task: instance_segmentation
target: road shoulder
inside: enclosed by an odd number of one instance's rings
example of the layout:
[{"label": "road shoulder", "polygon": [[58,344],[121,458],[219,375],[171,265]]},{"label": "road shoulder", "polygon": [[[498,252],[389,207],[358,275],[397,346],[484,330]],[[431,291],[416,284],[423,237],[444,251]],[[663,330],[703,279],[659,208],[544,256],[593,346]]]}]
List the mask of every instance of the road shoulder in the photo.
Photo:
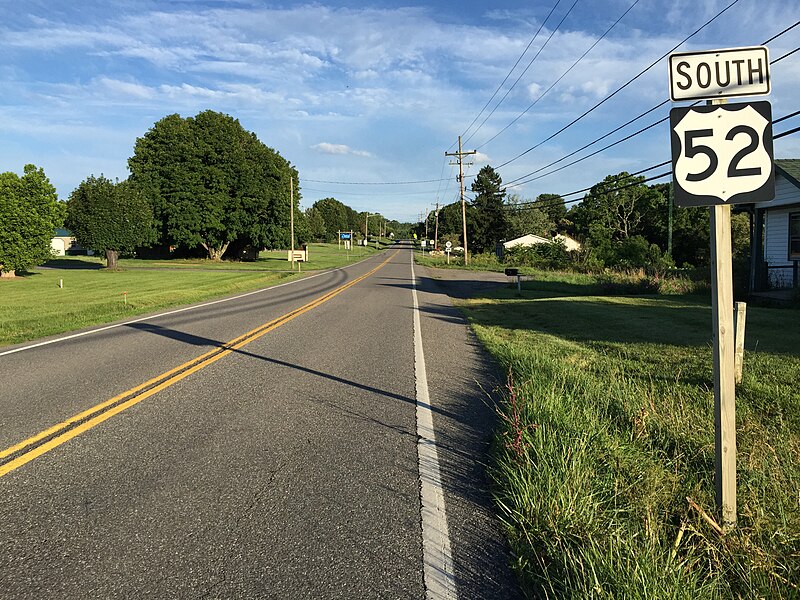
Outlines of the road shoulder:
[{"label": "road shoulder", "polygon": [[470,293],[505,283],[508,279],[501,274],[438,270],[416,265],[416,269],[422,331],[431,403],[434,408],[434,420],[456,581],[460,598],[521,598],[517,582],[509,566],[510,554],[498,520],[493,511],[487,467],[495,418],[492,396],[503,380],[497,366],[476,339],[463,316],[452,304],[451,297],[467,297]]}]

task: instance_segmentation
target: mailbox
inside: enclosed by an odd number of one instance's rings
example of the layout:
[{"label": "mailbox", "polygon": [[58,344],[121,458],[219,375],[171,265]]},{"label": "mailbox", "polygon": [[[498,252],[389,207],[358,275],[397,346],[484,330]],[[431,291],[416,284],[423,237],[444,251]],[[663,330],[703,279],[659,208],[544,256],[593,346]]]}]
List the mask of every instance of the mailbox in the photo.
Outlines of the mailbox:
[{"label": "mailbox", "polygon": [[505,268],[505,274],[508,276],[518,276],[519,272],[518,268]]}]

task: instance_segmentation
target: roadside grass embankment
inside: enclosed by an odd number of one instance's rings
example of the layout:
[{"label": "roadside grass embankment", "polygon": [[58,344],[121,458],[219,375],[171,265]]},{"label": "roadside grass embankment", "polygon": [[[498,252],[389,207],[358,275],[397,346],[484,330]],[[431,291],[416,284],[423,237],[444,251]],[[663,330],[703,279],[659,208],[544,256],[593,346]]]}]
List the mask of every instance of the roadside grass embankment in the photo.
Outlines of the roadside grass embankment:
[{"label": "roadside grass embankment", "polygon": [[[264,257],[252,262],[214,261],[195,259],[154,260],[120,259],[120,270],[110,271],[101,267],[106,263],[97,257],[67,257],[51,260],[46,269],[34,269],[25,276],[0,280],[0,347],[23,342],[178,306],[196,303],[264,288],[302,276],[292,271],[285,252],[263,253]],[[335,244],[313,244],[309,253],[310,262],[301,264],[303,272],[341,267],[376,253],[374,246],[369,248],[357,247],[350,253],[338,249]]]},{"label": "roadside grass embankment", "polygon": [[722,536],[700,514],[714,515],[714,424],[710,309],[707,299],[699,296],[602,296],[597,282],[554,278],[550,281],[526,281],[520,298],[515,286],[459,303],[481,341],[511,375],[500,406],[493,472],[496,499],[524,590],[531,598],[620,598],[633,599],[800,598],[800,315],[797,311],[748,307],[744,379],[737,389],[738,477],[738,529]]}]

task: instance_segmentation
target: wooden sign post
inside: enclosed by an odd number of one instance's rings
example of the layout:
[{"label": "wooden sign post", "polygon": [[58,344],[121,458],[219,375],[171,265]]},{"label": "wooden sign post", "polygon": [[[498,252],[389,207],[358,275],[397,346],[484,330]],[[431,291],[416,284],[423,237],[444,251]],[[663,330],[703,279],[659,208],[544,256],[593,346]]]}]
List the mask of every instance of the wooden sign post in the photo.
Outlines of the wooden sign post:
[{"label": "wooden sign post", "polygon": [[729,205],[717,205],[711,207],[712,298],[714,395],[715,441],[715,482],[717,505],[721,513],[724,530],[736,526],[737,514],[736,485],[736,437],[734,351],[735,341],[733,319],[732,255],[731,246],[731,210]]}]

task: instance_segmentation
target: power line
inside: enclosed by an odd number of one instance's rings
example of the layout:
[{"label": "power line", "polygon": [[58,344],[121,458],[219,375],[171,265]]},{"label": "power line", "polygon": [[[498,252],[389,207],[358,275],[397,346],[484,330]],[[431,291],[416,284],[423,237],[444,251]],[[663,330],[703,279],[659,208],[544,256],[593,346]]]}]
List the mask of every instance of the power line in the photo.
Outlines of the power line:
[{"label": "power line", "polygon": [[[668,120],[669,116],[659,120],[619,140],[568,164],[548,172],[540,176],[527,179],[525,179],[540,172],[573,156],[579,152],[586,149],[627,126],[646,115],[669,103],[669,100],[665,100],[631,120],[576,150],[540,168],[509,181],[508,184],[519,182],[526,183],[539,179],[585,160],[603,151],[639,135],[655,126]],[[771,65],[800,50],[800,48],[797,48],[770,62]],[[773,40],[791,29],[790,27],[779,34],[769,39]],[[699,103],[699,100],[691,105],[693,106]]]},{"label": "power line", "polygon": [[539,56],[552,38],[575,7],[579,0],[575,0],[571,6],[558,24],[552,31],[547,39],[534,56],[522,72],[500,100],[497,104],[481,123],[465,141],[468,142],[481,128],[486,122],[490,118],[503,102]]},{"label": "power line", "polygon": [[[521,202],[508,209],[516,209],[546,208],[563,204],[568,204],[579,202],[583,198],[577,198],[572,200],[555,201],[551,204],[545,203],[539,203],[535,200],[525,202]],[[615,188],[602,190],[604,194],[628,188],[645,182],[659,179],[673,174],[672,170],[653,176],[632,184]],[[671,160],[663,162],[612,180],[612,181],[622,181],[649,171],[671,164]],[[567,197],[591,191],[596,184],[590,187],[563,194],[555,194],[563,199]],[[800,126],[772,136],[774,140],[796,133],[800,131]],[[778,123],[798,115],[800,111],[796,111],[774,120],[773,124]],[[506,190],[510,187],[514,187],[521,184],[515,184],[504,188]]]},{"label": "power line", "polygon": [[532,108],[548,93],[578,64],[583,60],[586,56],[601,40],[605,38],[612,29],[637,5],[640,0],[635,0],[628,8],[587,50],[532,103],[514,119],[502,129],[490,138],[477,147],[478,150],[491,142],[508,129],[521,118]]},{"label": "power line", "polygon": [[797,132],[800,131],[800,127],[797,127],[792,129],[773,136],[773,139],[778,139]]},{"label": "power line", "polygon": [[627,82],[566,125],[545,139],[497,167],[501,168],[517,160],[523,156],[547,142],[551,140],[595,110],[631,84],[660,62],[664,58],[694,36],[701,31],[733,6],[739,2],[739,0],[734,0],[730,4],[720,11],[692,33],[641,71]]},{"label": "power line", "polygon": [[779,33],[765,41],[762,45],[766,45],[771,42],[780,37],[792,29],[800,25],[800,21],[797,21]]},{"label": "power line", "polygon": [[308,179],[300,177],[302,180],[307,182],[318,183],[342,185],[408,185],[428,183],[434,183],[444,181],[446,181],[446,178],[424,180],[410,181],[384,182],[357,182],[335,181]]},{"label": "power line", "polygon": [[542,22],[524,50],[503,80],[481,110],[462,134],[464,137],[470,129],[480,117],[505,84],[533,43],[543,28],[547,21],[559,5],[561,0],[557,0],[548,14]]}]

